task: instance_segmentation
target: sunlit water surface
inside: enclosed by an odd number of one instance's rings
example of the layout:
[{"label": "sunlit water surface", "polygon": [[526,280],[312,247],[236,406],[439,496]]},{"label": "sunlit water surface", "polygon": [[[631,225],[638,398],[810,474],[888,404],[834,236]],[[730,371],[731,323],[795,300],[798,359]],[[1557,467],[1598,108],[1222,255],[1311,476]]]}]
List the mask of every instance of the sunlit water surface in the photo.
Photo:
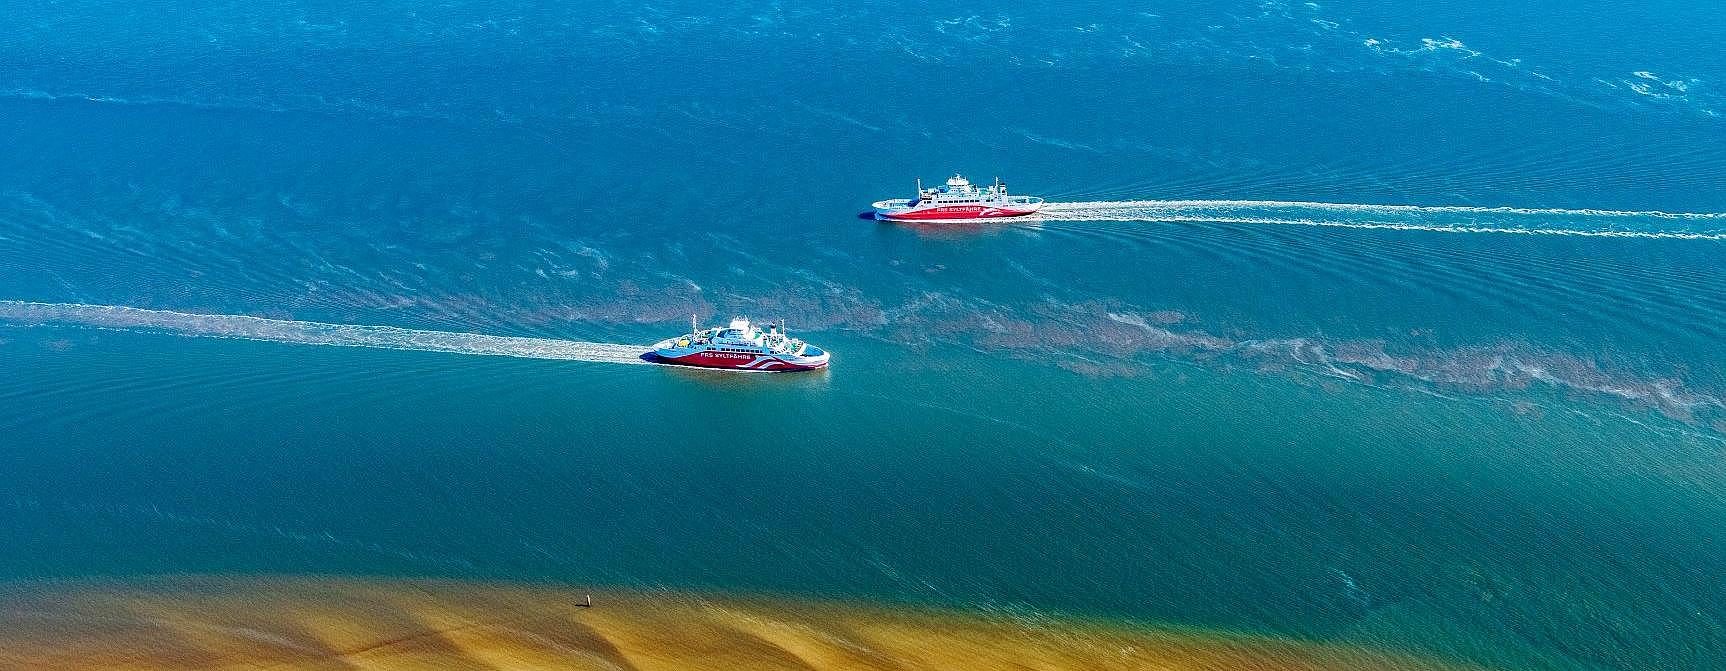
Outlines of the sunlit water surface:
[{"label": "sunlit water surface", "polygon": [[[1685,6],[1585,4],[1562,16],[1498,5],[1388,9],[1340,4],[980,7],[443,4],[427,7],[184,2],[156,11],[77,2],[14,10],[0,36],[0,354],[0,577],[8,580],[168,574],[308,574],[472,578],[913,603],[989,612],[1060,613],[1295,637],[1510,668],[1716,668],[1726,664],[1726,471],[1726,191],[1722,54],[1697,47],[1723,30],[1722,15]],[[635,347],[684,330],[692,313],[709,322],[740,314],[775,321],[835,353],[832,370],[808,375],[728,375],[633,364]],[[980,227],[899,227],[857,217],[869,204],[959,169],[1053,201],[1042,219]]]}]

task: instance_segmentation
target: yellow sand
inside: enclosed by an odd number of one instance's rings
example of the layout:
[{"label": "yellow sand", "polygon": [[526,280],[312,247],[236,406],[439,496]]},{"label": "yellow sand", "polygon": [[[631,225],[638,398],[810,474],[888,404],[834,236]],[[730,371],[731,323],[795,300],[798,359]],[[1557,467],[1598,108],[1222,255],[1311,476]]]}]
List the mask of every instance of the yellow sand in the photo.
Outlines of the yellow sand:
[{"label": "yellow sand", "polygon": [[593,608],[580,607],[585,591],[531,586],[440,582],[281,578],[277,579],[205,579],[93,584],[41,583],[0,587],[0,669],[597,669],[649,671],[703,669],[995,669],[1296,670],[1319,669],[1423,670],[1457,667],[1340,646],[1231,635],[1109,627],[1097,623],[780,600],[703,597],[666,593],[593,592]]}]

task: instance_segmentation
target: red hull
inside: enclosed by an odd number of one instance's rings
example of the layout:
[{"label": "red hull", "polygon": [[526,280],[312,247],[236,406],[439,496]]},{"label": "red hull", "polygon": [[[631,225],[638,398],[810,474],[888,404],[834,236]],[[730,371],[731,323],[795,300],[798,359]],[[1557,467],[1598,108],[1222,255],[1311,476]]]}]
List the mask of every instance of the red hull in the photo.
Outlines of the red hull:
[{"label": "red hull", "polygon": [[1023,210],[996,208],[953,206],[951,207],[937,207],[890,214],[883,213],[879,215],[882,219],[901,221],[986,219],[1017,217],[1035,214],[1038,210]]},{"label": "red hull", "polygon": [[761,371],[773,371],[777,372],[811,370],[826,367],[827,363],[823,362],[817,365],[801,365],[787,362],[771,356],[724,352],[701,352],[680,357],[654,356],[659,361],[672,364],[706,368],[734,370]]}]

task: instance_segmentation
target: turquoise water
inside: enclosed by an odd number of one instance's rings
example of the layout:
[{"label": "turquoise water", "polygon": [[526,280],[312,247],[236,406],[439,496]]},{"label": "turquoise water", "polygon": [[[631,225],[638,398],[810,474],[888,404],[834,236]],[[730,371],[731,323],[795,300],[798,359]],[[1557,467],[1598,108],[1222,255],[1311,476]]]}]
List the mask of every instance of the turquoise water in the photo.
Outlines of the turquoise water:
[{"label": "turquoise water", "polygon": [[[443,5],[354,9],[339,5],[178,3],[147,14],[79,3],[23,8],[0,35],[0,451],[0,579],[198,573],[447,576],[832,596],[1016,612],[1071,612],[1339,640],[1512,668],[1716,668],[1726,663],[1722,446],[1726,446],[1726,214],[1720,53],[1702,48],[1723,18],[1686,6],[1541,8],[1239,4],[985,8]],[[810,375],[727,375],[640,365],[618,352],[685,330],[690,316],[786,319],[793,332],[835,353],[832,370]],[[857,218],[867,204],[959,169],[1054,201],[1044,220],[973,228],[891,226]]]}]

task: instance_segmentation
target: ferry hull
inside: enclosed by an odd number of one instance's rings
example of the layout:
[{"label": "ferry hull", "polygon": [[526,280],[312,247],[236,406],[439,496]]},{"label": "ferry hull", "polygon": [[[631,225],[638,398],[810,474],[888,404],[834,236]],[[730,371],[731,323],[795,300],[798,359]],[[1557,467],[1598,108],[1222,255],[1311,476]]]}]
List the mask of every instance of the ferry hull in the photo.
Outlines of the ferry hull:
[{"label": "ferry hull", "polygon": [[658,348],[646,354],[645,358],[658,363],[715,369],[766,372],[786,372],[816,370],[827,366],[830,358],[824,353],[817,357],[805,357],[792,355],[752,354],[706,351],[690,352],[682,348]]},{"label": "ferry hull", "polygon": [[1038,207],[1024,208],[942,207],[901,209],[885,208],[876,209],[876,218],[880,220],[897,221],[943,221],[993,219],[1028,216],[1038,212]]}]

